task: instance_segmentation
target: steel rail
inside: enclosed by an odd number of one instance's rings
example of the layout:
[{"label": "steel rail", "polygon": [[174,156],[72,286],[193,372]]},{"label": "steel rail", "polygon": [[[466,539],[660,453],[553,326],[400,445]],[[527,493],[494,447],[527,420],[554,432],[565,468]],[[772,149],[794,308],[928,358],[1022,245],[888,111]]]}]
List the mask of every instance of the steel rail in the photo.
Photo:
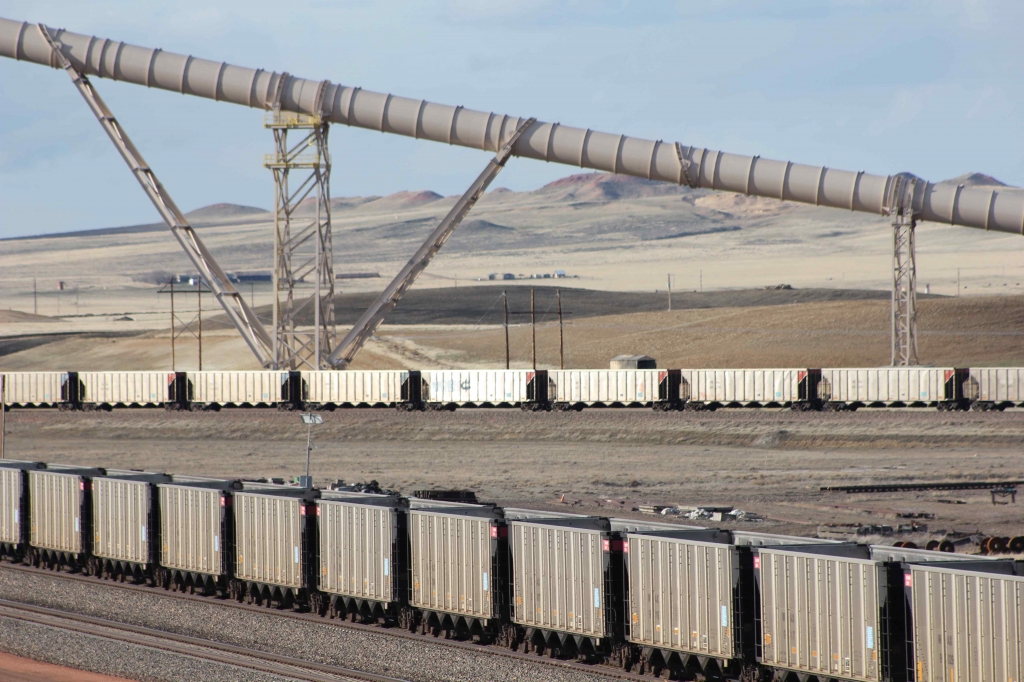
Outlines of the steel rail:
[{"label": "steel rail", "polygon": [[[734,154],[672,142],[655,141],[538,121],[529,126],[515,146],[513,155],[670,183],[884,215],[910,207],[914,219],[1024,235],[1024,192],[1011,188],[986,188],[919,181],[910,184],[911,174],[877,175]],[[253,69],[61,30],[55,32],[65,57],[83,74],[270,110],[278,97],[282,110],[323,117],[330,122],[489,151],[497,153],[508,133],[528,119],[440,104],[259,69]],[[0,18],[0,56],[58,68],[53,52],[33,24]]]},{"label": "steel rail", "polygon": [[222,607],[288,618],[312,624],[327,625],[421,643],[448,647],[483,655],[503,657],[527,663],[634,682],[650,682],[651,677],[627,672],[611,666],[586,664],[567,660],[554,659],[493,646],[487,646],[472,642],[439,638],[431,635],[423,635],[396,628],[383,628],[377,625],[356,623],[339,619],[329,619],[310,613],[279,610],[205,596],[169,591],[137,584],[122,583],[79,574],[60,573],[45,569],[9,563],[0,563],[0,570],[9,570],[60,579],[81,582],[96,586],[135,591],[166,598],[197,602],[203,604],[214,604]]},{"label": "steel rail", "polygon": [[347,682],[353,680],[364,680],[370,682],[404,682],[399,679],[336,666],[318,664],[300,659],[168,632],[126,624],[67,611],[0,599],[0,618],[8,618],[114,641],[145,647],[207,661],[290,678],[323,682]]},{"label": "steel rail", "polygon": [[861,493],[874,493],[930,490],[935,491],[978,490],[985,490],[1024,485],[1024,480],[1008,480],[1004,481],[915,483],[893,484],[870,484],[843,486],[820,486],[820,491],[830,492]]}]

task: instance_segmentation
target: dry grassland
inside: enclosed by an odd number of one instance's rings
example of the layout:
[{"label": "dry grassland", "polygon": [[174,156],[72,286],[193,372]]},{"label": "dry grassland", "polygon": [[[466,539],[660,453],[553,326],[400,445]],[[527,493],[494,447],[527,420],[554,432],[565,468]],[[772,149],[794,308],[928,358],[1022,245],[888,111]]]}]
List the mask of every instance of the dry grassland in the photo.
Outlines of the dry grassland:
[{"label": "dry grassland", "polygon": [[[608,316],[574,320],[564,327],[565,367],[605,367],[615,355],[644,353],[657,358],[660,367],[857,367],[889,364],[889,301],[844,301],[747,308],[726,308]],[[919,349],[922,362],[942,366],[1020,365],[1024,359],[1024,297],[931,299],[919,301]],[[387,327],[381,332],[387,339],[406,339],[426,349],[445,349],[448,362],[489,366],[504,365],[504,330],[500,328],[480,329],[441,328],[422,330]],[[537,328],[537,354],[539,367],[558,367],[559,358],[558,323],[547,323]],[[531,332],[528,326],[518,325],[509,332],[513,366],[528,367],[531,360]]]},{"label": "dry grassland", "polygon": [[[881,300],[803,303],[790,305],[650,312],[567,320],[564,329],[565,367],[606,368],[611,357],[625,353],[649,353],[663,367],[878,366],[889,363],[889,302]],[[1014,366],[1024,364],[1024,296],[930,298],[919,301],[920,359],[925,363],[940,366]],[[494,325],[385,325],[355,360],[353,369],[501,367],[505,359],[504,329]],[[71,338],[0,356],[0,369],[102,370],[106,369],[143,370],[172,368],[167,331],[153,331],[126,338]],[[204,330],[204,369],[256,369],[256,362],[234,330]],[[556,321],[537,324],[537,366],[550,368],[559,366],[559,335]],[[513,324],[509,331],[511,364],[519,368],[531,366],[531,331],[529,325]],[[184,335],[177,344],[177,370],[197,368],[197,342]],[[566,310],[571,310],[571,294],[566,294]],[[339,326],[339,338],[348,329]]]}]

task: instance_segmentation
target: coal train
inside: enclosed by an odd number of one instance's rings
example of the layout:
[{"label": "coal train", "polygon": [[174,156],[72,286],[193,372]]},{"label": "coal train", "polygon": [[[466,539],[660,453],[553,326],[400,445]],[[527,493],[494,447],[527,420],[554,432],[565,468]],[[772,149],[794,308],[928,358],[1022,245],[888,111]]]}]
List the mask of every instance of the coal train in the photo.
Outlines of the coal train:
[{"label": "coal train", "polygon": [[282,409],[333,409],[355,407],[391,407],[403,410],[453,410],[460,407],[520,407],[527,410],[581,410],[588,407],[645,407],[657,410],[713,410],[725,407],[782,407],[799,410],[854,410],[864,407],[932,407],[942,410],[996,410],[1024,406],[1024,368],[885,367],[857,368],[702,369],[451,370],[239,371],[4,372],[4,407],[56,407],[62,409],[111,409],[115,407],[165,407],[169,409],[216,410],[226,406],[271,407]]},{"label": "coal train", "polygon": [[0,557],[34,565],[318,614],[589,662],[672,679],[887,682],[1020,681],[1024,668],[1024,562],[911,549],[523,509],[365,491],[339,485],[327,490],[245,480],[229,480],[27,462],[0,461]]}]

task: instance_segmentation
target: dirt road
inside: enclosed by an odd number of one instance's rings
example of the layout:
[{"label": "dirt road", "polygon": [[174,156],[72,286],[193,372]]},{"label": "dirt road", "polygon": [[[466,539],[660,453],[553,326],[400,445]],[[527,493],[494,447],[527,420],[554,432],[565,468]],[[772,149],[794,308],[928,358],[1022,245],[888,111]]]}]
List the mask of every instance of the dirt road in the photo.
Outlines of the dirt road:
[{"label": "dirt road", "polygon": [[[797,413],[774,410],[725,410],[712,413],[655,413],[644,410],[589,410],[582,413],[523,413],[517,410],[464,410],[453,413],[401,413],[390,410],[340,410],[324,414],[325,422],[314,431],[313,473],[317,482],[378,480],[381,485],[405,491],[435,487],[461,487],[476,490],[481,499],[566,509],[558,499],[579,500],[570,510],[626,515],[635,504],[725,504],[766,515],[770,520],[755,526],[764,531],[814,535],[818,523],[851,522],[897,525],[897,511],[931,512],[930,530],[965,529],[1005,535],[1024,535],[1024,515],[1018,505],[994,506],[987,491],[854,495],[820,492],[820,486],[837,484],[1024,479],[1024,410],[1001,413],[941,413],[930,410],[862,410],[852,414]],[[296,413],[242,409],[210,413],[178,413],[150,410],[79,413],[15,410],[8,414],[8,457],[228,477],[289,477],[302,473],[306,431]]]}]

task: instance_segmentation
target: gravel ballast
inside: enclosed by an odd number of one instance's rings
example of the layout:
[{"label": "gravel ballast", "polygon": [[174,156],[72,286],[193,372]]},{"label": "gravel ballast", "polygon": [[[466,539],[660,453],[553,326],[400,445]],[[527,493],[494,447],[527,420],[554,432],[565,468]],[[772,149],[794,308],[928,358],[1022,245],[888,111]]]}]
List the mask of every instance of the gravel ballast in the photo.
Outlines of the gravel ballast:
[{"label": "gravel ballast", "polygon": [[[0,564],[0,598],[63,610],[113,621],[186,635],[325,664],[334,665],[417,682],[442,682],[472,679],[515,682],[594,682],[611,679],[599,671],[577,671],[536,664],[490,653],[484,648],[477,652],[422,640],[411,640],[365,630],[285,617],[274,613],[235,608],[213,599],[181,599],[166,595],[160,590],[131,590],[95,582],[14,570]],[[179,675],[173,679],[214,679]]]},{"label": "gravel ballast", "polygon": [[194,682],[290,682],[294,679],[262,673],[133,644],[125,643],[0,616],[0,650],[13,655],[80,670],[147,682],[179,682],[185,679]]}]

